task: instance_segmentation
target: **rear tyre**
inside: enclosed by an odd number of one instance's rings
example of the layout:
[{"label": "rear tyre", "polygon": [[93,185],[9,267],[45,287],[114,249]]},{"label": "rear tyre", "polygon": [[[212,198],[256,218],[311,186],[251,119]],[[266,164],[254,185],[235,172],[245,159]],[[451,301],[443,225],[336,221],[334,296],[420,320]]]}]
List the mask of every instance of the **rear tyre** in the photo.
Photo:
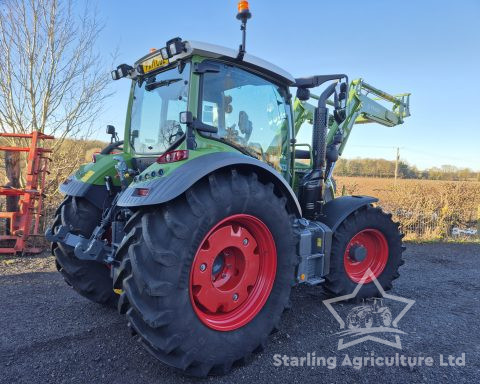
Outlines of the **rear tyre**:
[{"label": "rear tyre", "polygon": [[244,175],[234,171],[211,175],[198,183],[177,199],[165,205],[138,211],[126,225],[127,235],[117,253],[121,263],[114,271],[115,287],[124,288],[119,303],[119,310],[126,313],[130,326],[151,353],[162,362],[195,376],[227,373],[234,364],[243,362],[254,352],[262,349],[270,333],[278,326],[282,312],[287,307],[297,261],[291,218],[286,210],[286,199],[275,194],[273,185],[260,182],[255,174]]},{"label": "rear tyre", "polygon": [[[73,248],[61,243],[52,243],[52,252],[56,259],[56,265],[58,270],[63,276],[68,285],[72,286],[79,294],[94,302],[113,307],[115,307],[117,302],[117,295],[113,292],[112,285],[112,280],[110,276],[110,269],[105,265],[97,262],[80,260],[75,257]],[[87,200],[82,198],[67,196],[58,209],[53,224],[53,232],[60,224],[70,227],[73,234],[81,235],[88,238],[100,221],[101,217],[101,211]]]},{"label": "rear tyre", "polygon": [[384,290],[390,290],[394,279],[399,277],[398,269],[403,263],[402,254],[405,248],[401,245],[403,236],[399,230],[399,224],[392,221],[391,216],[385,213],[379,208],[369,205],[359,209],[346,218],[334,233],[332,244],[330,262],[330,272],[326,277],[325,288],[336,296],[346,295],[352,293],[358,284],[363,280],[363,284],[356,296],[356,299],[381,296],[371,276],[366,273],[369,269]]}]

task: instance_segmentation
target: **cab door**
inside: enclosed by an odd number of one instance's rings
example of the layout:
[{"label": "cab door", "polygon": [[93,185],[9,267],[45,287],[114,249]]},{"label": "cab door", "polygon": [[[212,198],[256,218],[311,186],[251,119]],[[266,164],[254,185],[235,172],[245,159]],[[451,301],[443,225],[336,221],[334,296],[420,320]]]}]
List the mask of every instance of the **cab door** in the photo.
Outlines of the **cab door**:
[{"label": "cab door", "polygon": [[211,61],[220,70],[202,74],[201,78],[199,112],[199,119],[203,123],[217,128],[217,133],[203,135],[228,144],[234,149],[256,158],[268,164],[283,174],[284,178],[290,181],[290,141],[292,129],[291,109],[288,88],[242,68],[222,62]]}]

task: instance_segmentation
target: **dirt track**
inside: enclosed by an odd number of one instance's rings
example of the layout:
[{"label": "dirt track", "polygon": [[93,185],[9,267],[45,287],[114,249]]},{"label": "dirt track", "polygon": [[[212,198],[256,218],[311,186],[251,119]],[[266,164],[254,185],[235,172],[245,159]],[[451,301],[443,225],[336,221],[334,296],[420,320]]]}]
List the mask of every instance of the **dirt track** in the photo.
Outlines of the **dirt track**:
[{"label": "dirt track", "polygon": [[[338,324],[322,303],[326,297],[321,288],[301,287],[294,289],[292,296],[293,308],[284,315],[281,330],[272,336],[267,348],[248,365],[234,370],[227,377],[211,377],[203,381],[224,383],[243,382],[379,382],[480,382],[480,245],[456,244],[437,244],[417,245],[409,244],[405,256],[406,262],[392,294],[417,300],[398,326],[407,334],[402,336],[402,351],[370,341],[337,352]],[[89,302],[70,289],[55,270],[53,257],[41,257],[0,260],[0,383],[7,383],[114,383],[166,383],[195,381],[163,365],[150,356],[130,335],[123,317],[113,311]],[[360,369],[340,365],[345,356],[371,356],[372,351],[375,356],[393,356],[398,353],[408,356],[431,356],[434,360],[434,367],[364,367]],[[337,357],[337,367],[331,370],[326,367],[275,367],[274,354],[302,357],[314,352],[318,356]],[[439,355],[443,354],[445,361],[449,354],[459,357],[464,352],[466,357],[465,366],[439,367]]]}]

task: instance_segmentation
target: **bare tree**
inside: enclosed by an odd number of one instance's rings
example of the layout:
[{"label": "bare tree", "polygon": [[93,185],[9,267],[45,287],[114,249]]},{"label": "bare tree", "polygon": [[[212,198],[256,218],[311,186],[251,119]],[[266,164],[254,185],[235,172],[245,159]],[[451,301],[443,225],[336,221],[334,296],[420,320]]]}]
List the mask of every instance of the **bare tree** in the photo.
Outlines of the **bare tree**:
[{"label": "bare tree", "polygon": [[[96,44],[102,27],[87,1],[79,12],[79,5],[71,0],[5,0],[0,2],[0,132],[29,133],[35,130],[56,136],[54,150],[61,145],[66,137],[72,137],[87,133],[102,109],[104,100],[108,96],[106,89],[109,80],[106,68],[102,68],[102,60],[96,49]],[[13,152],[7,154],[5,163],[7,176],[12,187],[19,187],[18,177],[20,164],[19,158]],[[4,139],[10,145],[19,145],[18,140]]]}]

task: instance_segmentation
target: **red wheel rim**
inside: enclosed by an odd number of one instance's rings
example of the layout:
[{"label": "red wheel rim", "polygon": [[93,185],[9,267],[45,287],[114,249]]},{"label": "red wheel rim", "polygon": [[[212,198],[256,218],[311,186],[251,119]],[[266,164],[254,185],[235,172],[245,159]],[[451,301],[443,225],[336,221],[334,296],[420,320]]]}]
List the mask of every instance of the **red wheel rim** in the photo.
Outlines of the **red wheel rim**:
[{"label": "red wheel rim", "polygon": [[276,249],[273,237],[267,226],[260,220],[255,217],[244,214],[237,214],[224,219],[214,226],[206,235],[196,253],[190,273],[190,297],[192,305],[197,315],[204,324],[213,329],[223,331],[230,331],[243,326],[252,320],[263,307],[268,298],[274,283],[276,272]]},{"label": "red wheel rim", "polygon": [[[382,273],[387,263],[388,257],[388,243],[383,233],[376,229],[367,228],[357,233],[348,243],[344,255],[344,267],[347,274],[350,279],[355,282],[360,282],[369,268],[376,278]],[[370,283],[373,279],[369,275],[363,283]]]}]

